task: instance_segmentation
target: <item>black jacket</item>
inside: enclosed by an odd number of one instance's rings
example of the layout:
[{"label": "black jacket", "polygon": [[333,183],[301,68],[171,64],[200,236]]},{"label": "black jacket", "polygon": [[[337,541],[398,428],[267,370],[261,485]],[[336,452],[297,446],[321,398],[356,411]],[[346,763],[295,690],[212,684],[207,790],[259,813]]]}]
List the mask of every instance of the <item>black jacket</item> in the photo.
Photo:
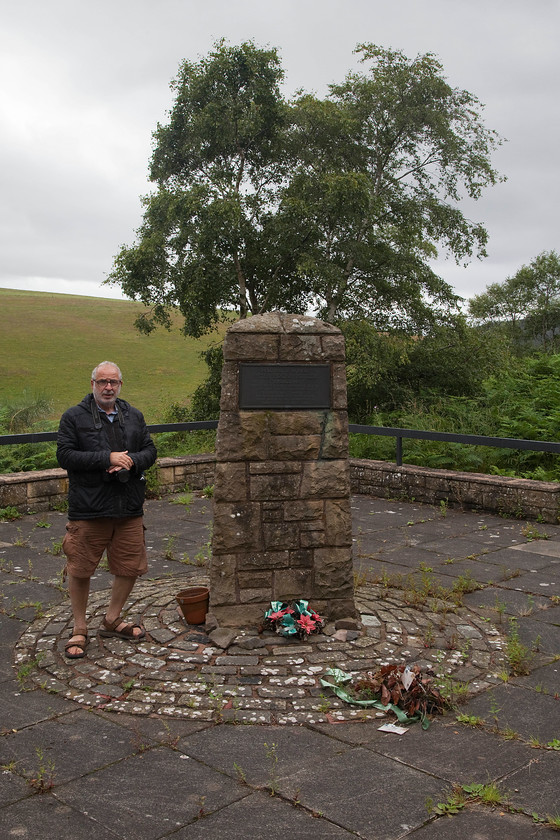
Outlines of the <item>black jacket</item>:
[{"label": "black jacket", "polygon": [[[141,412],[122,399],[117,399],[118,416],[114,419],[115,429],[107,428],[108,424],[100,415],[92,394],[88,394],[79,404],[68,409],[61,418],[57,439],[57,457],[59,465],[67,470],[69,479],[69,520],[109,517],[136,517],[142,515],[145,492],[144,471],[156,461],[157,453]],[[129,480],[123,483],[118,473],[109,474],[110,451],[126,451],[135,464],[128,474]]]}]

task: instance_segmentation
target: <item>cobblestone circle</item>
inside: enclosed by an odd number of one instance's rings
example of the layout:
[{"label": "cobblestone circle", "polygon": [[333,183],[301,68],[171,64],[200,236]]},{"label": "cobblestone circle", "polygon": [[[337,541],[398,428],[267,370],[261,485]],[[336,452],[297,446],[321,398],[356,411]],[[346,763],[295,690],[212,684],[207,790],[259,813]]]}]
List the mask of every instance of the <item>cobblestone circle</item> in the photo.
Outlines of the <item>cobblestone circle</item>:
[{"label": "cobblestone circle", "polygon": [[[43,617],[32,622],[15,646],[15,668],[29,682],[91,708],[141,715],[203,721],[225,721],[268,724],[300,724],[382,717],[383,712],[353,707],[340,700],[319,682],[326,668],[335,667],[351,673],[373,671],[383,664],[419,664],[423,671],[429,668],[443,681],[455,679],[471,696],[499,680],[498,674],[507,668],[504,639],[497,629],[471,609],[459,607],[450,612],[434,604],[415,607],[405,604],[401,591],[367,583],[355,595],[364,630],[353,641],[336,638],[334,625],[326,626],[323,633],[293,643],[273,633],[258,634],[256,629],[241,631],[226,651],[215,647],[202,628],[187,625],[176,604],[175,595],[184,585],[184,579],[171,578],[137,582],[129,603],[128,615],[140,619],[147,632],[147,638],[136,644],[98,636],[95,629],[100,625],[108,599],[108,590],[91,593],[89,604],[90,643],[85,658],[71,661],[64,657],[64,646],[73,630],[68,602],[51,608]],[[201,577],[188,580],[189,585],[208,583]]]}]

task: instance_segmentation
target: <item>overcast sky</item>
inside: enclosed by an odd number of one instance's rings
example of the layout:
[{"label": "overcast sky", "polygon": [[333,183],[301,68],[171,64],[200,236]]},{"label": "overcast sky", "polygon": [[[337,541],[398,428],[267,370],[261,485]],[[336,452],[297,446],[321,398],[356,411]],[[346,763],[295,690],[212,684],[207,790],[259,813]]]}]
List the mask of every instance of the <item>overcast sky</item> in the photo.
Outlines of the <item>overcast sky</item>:
[{"label": "overcast sky", "polygon": [[560,0],[246,0],[4,0],[0,36],[0,286],[119,298],[120,290],[101,286],[122,243],[132,244],[143,213],[139,198],[150,190],[147,175],[152,133],[158,122],[164,122],[173,99],[169,86],[182,59],[198,60],[223,36],[233,45],[252,38],[258,46],[278,47],[286,74],[285,91],[288,96],[301,87],[326,96],[328,83],[341,81],[347,72],[358,67],[354,46],[363,41],[402,50],[409,58],[431,51],[439,58],[451,85],[469,90],[485,104],[485,124],[508,140],[494,155],[494,164],[509,180],[492,188],[463,210],[471,218],[485,224],[490,234],[488,258],[463,269],[448,260],[437,265],[439,272],[464,298],[483,291],[489,283],[502,281],[543,251],[560,249],[558,223],[560,124],[558,93],[560,78]]}]

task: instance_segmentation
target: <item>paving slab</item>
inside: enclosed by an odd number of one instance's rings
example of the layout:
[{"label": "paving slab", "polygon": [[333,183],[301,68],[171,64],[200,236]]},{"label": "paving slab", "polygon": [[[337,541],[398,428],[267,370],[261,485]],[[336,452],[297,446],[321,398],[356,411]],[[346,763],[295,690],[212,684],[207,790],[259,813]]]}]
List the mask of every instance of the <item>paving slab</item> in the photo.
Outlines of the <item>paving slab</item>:
[{"label": "paving slab", "polygon": [[469,701],[466,705],[461,707],[462,713],[480,716],[491,726],[496,724],[500,730],[510,729],[518,734],[525,740],[536,739],[543,744],[560,737],[560,702],[551,696],[517,685],[507,684],[494,687],[491,691],[485,692]]},{"label": "paving slab", "polygon": [[0,682],[0,732],[4,729],[18,729],[29,726],[58,715],[76,711],[76,705],[70,701],[56,695],[50,695],[39,689],[27,691],[22,689],[16,679]]},{"label": "paving slab", "polygon": [[492,553],[484,556],[480,556],[475,559],[468,559],[456,561],[452,564],[447,563],[444,569],[438,568],[438,572],[443,572],[453,579],[456,579],[461,576],[467,580],[471,580],[480,584],[485,584],[499,583],[504,580],[510,579],[514,574],[514,569],[494,562]]},{"label": "paving slab", "polygon": [[560,765],[560,752],[536,750],[530,765],[511,774],[506,781],[510,799],[513,804],[530,814],[535,812],[541,817],[551,816],[560,818],[560,789],[559,785]]},{"label": "paving slab", "polygon": [[13,646],[26,627],[27,626],[17,619],[9,617],[2,613],[0,613],[0,646]]},{"label": "paving slab", "polygon": [[520,551],[524,546],[520,544],[509,547],[499,548],[491,553],[492,561],[498,564],[504,565],[519,570],[526,570],[551,567],[552,559],[548,556],[539,554],[532,552]]},{"label": "paving slab", "polygon": [[560,655],[560,625],[552,623],[547,623],[545,615],[539,619],[536,615],[534,616],[520,618],[516,623],[519,637],[521,643],[533,651],[540,652],[545,655]]},{"label": "paving slab", "polygon": [[[0,808],[4,808],[4,806],[14,803],[28,796],[32,793],[25,779],[20,776],[7,767],[4,760],[0,758],[2,765],[0,768]],[[0,828],[3,824],[2,811],[0,814]],[[3,754],[0,749],[0,756]]]},{"label": "paving slab", "polygon": [[[13,658],[13,651],[12,646],[0,644],[0,682],[9,680],[13,680],[14,675]],[[0,722],[1,720],[1,713],[0,715]]]},{"label": "paving slab", "polygon": [[511,680],[511,684],[526,686],[534,689],[538,692],[547,695],[551,695],[560,703],[560,662],[556,660],[552,662],[537,668],[528,675],[517,677]]},{"label": "paving slab", "polygon": [[426,732],[418,723],[408,727],[406,734],[400,735],[379,732],[372,724],[365,727],[357,725],[338,725],[332,728],[334,736],[349,743],[358,743],[371,750],[452,783],[486,783],[497,780],[528,764],[533,754],[528,746],[517,741],[506,740],[494,733],[476,730],[449,719],[450,715],[434,720]]},{"label": "paving slab", "polygon": [[87,838],[87,840],[121,840],[121,835],[115,834],[110,826],[101,825],[84,813],[62,803],[49,794],[31,796],[1,810],[0,821],[3,838],[24,838],[35,838],[43,840],[76,840],[76,838]]},{"label": "paving slab", "polygon": [[554,540],[539,539],[523,543],[515,547],[516,551],[524,554],[539,555],[560,561],[560,541]]},{"label": "paving slab", "polygon": [[414,840],[467,840],[530,840],[547,837],[552,833],[533,823],[525,817],[508,813],[500,809],[494,809],[482,806],[469,806],[456,815],[440,817],[414,834]]},{"label": "paving slab", "polygon": [[535,621],[541,621],[555,625],[560,626],[560,605],[551,606],[549,601],[547,608],[535,606],[532,611],[531,616]]},{"label": "paving slab", "polygon": [[265,786],[269,784],[271,776],[278,777],[287,775],[296,768],[305,770],[343,753],[351,747],[318,732],[305,728],[295,729],[287,727],[267,727],[265,731],[261,726],[234,726],[223,724],[180,740],[178,746],[183,752],[206,763],[213,768],[238,779],[244,776],[250,784]]},{"label": "paving slab", "polygon": [[179,720],[162,716],[156,717],[141,716],[123,713],[116,714],[111,712],[95,711],[95,715],[105,719],[109,722],[122,728],[130,733],[131,741],[140,752],[147,745],[154,746],[158,745],[176,748],[181,739],[212,727],[213,723],[183,720]]},{"label": "paving slab", "polygon": [[18,771],[23,770],[26,774],[35,772],[42,762],[52,770],[57,786],[132,755],[138,750],[139,746],[128,731],[106,720],[99,719],[85,711],[80,710],[35,725],[4,736],[0,748],[7,761],[16,761]]},{"label": "paving slab", "polygon": [[278,790],[289,799],[297,798],[306,808],[320,813],[327,819],[369,840],[396,840],[426,822],[429,817],[426,804],[430,799],[437,801],[445,794],[446,786],[442,781],[402,764],[398,763],[360,747],[356,747],[301,771],[295,767],[289,776],[279,779]]},{"label": "paving slab", "polygon": [[301,807],[297,807],[267,793],[258,792],[252,794],[224,809],[195,822],[173,835],[173,840],[246,840],[250,838],[297,838],[297,840],[352,840],[356,835],[330,822],[322,815],[310,812]]},{"label": "paving slab", "polygon": [[245,798],[250,792],[248,788],[192,759],[176,750],[157,748],[118,762],[57,789],[57,799],[80,811],[85,812],[100,825],[127,840],[155,840],[197,820],[202,813],[210,814],[227,806],[236,800]]},{"label": "paving slab", "polygon": [[[550,607],[551,600],[542,595],[530,596],[525,592],[509,588],[505,589],[501,586],[490,586],[482,590],[478,590],[463,596],[463,603],[467,606],[477,609],[484,609],[485,615],[490,616],[492,620],[498,627],[502,626],[506,632],[508,627],[507,616],[521,617],[529,611],[537,611],[542,607]],[[500,617],[502,613],[506,616],[505,620]]]},{"label": "paving slab", "polygon": [[534,595],[544,595],[548,597],[560,597],[560,570],[552,572],[549,567],[542,569],[531,569],[529,572],[505,581],[500,584],[503,587],[525,592]]},{"label": "paving slab", "polygon": [[423,548],[436,552],[440,554],[445,554],[456,561],[466,559],[472,556],[483,557],[487,555],[490,550],[490,546],[474,541],[468,536],[461,535],[459,536],[450,536],[444,539],[440,539],[423,542]]}]

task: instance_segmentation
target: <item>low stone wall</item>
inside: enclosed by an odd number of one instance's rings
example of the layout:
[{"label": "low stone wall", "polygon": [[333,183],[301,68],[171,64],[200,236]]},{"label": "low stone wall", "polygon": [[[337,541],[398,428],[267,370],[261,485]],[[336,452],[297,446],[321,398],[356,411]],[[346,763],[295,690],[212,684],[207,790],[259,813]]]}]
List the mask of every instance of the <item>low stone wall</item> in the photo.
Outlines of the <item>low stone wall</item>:
[{"label": "low stone wall", "polygon": [[559,522],[560,506],[560,483],[539,481],[450,470],[434,469],[410,465],[398,467],[389,462],[354,459],[350,461],[352,492],[378,497],[411,500],[439,506],[442,502],[453,507],[459,506],[465,509],[474,509],[512,517],[537,520],[552,523]]},{"label": "low stone wall", "polygon": [[[0,475],[0,509],[13,506],[21,512],[42,511],[56,508],[64,503],[67,497],[68,487],[67,472],[61,469],[23,472]],[[214,483],[215,459],[213,453],[172,458],[159,458],[157,464],[157,479],[160,492],[164,494],[180,492],[188,488],[192,490],[201,490]]]},{"label": "low stone wall", "polygon": [[[409,465],[398,467],[392,462],[350,459],[351,492],[382,498],[410,500],[439,506],[442,502],[450,506],[485,511],[502,515],[553,523],[560,521],[560,483],[538,481],[447,470],[432,469]],[[67,493],[67,478],[64,469],[48,470],[0,475],[0,508],[13,506],[22,512],[52,510],[65,501]],[[213,453],[172,458],[161,458],[158,462],[158,480],[161,493],[181,492],[187,487],[195,491],[214,484],[215,460]]]}]

